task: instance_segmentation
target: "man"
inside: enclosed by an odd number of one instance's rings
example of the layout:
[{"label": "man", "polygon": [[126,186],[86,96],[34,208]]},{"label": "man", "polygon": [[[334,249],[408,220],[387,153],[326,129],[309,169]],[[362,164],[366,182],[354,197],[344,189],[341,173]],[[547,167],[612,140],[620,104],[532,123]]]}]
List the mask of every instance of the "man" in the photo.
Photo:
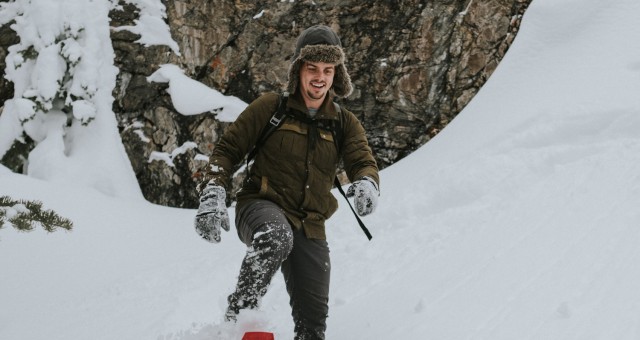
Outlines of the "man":
[{"label": "man", "polygon": [[[296,339],[324,339],[327,318],[330,271],[329,250],[325,233],[325,221],[337,210],[337,203],[331,191],[338,164],[341,159],[348,177],[353,183],[349,190],[353,194],[357,211],[362,217],[375,210],[378,194],[378,169],[367,141],[363,127],[352,113],[335,105],[332,99],[347,96],[352,92],[352,85],[344,63],[345,58],[339,37],[328,26],[313,26],[303,31],[297,41],[288,79],[286,105],[289,114],[278,128],[260,145],[246,180],[237,195],[236,224],[239,237],[249,247],[242,263],[236,289],[228,298],[227,321],[235,321],[240,309],[256,308],[276,271],[281,268],[289,295],[295,327]],[[204,181],[197,186],[200,192],[200,205],[195,222],[196,231],[206,240],[216,243],[220,241],[220,227],[229,231],[229,220],[225,203],[234,165],[240,163],[257,142],[259,137],[283,99],[278,94],[268,93],[253,101],[224,134],[212,154]],[[338,134],[328,131],[332,121],[343,130]]]}]

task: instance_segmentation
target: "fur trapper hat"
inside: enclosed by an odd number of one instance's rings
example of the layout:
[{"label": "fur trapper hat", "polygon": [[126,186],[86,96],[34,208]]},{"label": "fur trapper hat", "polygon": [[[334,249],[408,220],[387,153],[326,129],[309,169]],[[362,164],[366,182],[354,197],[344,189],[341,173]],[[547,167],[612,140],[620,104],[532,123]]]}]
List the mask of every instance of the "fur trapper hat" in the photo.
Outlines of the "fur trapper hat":
[{"label": "fur trapper hat", "polygon": [[335,32],[326,26],[321,25],[317,25],[308,28],[301,33],[296,42],[296,48],[292,59],[292,63],[289,69],[287,91],[292,94],[296,92],[299,84],[299,76],[300,68],[305,61],[310,62],[321,62],[335,64],[335,73],[332,88],[336,96],[343,97],[349,96],[352,92],[353,87],[348,73],[344,64],[345,58],[340,39]]}]

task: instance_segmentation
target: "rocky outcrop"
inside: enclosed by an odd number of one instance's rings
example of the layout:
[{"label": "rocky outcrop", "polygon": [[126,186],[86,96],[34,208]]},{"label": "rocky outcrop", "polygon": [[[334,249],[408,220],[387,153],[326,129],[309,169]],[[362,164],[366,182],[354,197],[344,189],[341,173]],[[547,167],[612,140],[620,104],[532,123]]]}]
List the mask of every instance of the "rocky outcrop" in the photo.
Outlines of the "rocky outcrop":
[{"label": "rocky outcrop", "polygon": [[[19,39],[16,33],[10,27],[13,22],[0,26],[0,69],[3,70],[3,75],[0,79],[0,115],[4,107],[4,102],[14,97],[14,90],[13,83],[4,78],[4,72],[6,65],[6,59],[8,52],[8,48],[13,45],[19,43]],[[27,136],[24,141],[16,141],[12,146],[0,159],[0,163],[6,166],[13,171],[19,173],[24,172],[24,168],[28,154],[35,145]]]},{"label": "rocky outcrop", "polygon": [[[384,1],[224,1],[179,0],[167,2],[168,17],[174,39],[179,44],[182,55],[177,57],[166,48],[144,49],[130,42],[136,38],[124,32],[113,35],[121,71],[116,109],[123,123],[123,137],[145,195],[150,201],[176,206],[192,207],[196,205],[193,175],[203,163],[193,159],[196,153],[208,154],[226,125],[216,121],[213,114],[185,117],[176,114],[163,91],[163,85],[145,83],[144,79],[162,63],[174,63],[183,68],[188,75],[228,95],[234,95],[249,103],[264,91],[280,91],[285,84],[295,39],[302,29],[317,23],[329,25],[340,34],[348,58],[347,65],[355,86],[354,94],[343,101],[343,105],[356,113],[365,126],[380,166],[385,167],[399,160],[425,143],[446,125],[471,99],[495,69],[515,37],[523,14],[531,0],[516,0]],[[161,162],[146,162],[151,151],[170,151],[189,141],[195,142],[199,147],[176,157],[173,168]],[[136,121],[143,123],[140,129],[151,141],[143,142],[128,125]]]},{"label": "rocky outcrop", "polygon": [[[8,47],[18,43],[19,39],[14,31],[10,28],[10,24],[0,26],[0,69],[3,70],[3,76],[6,65],[5,59],[8,53]],[[14,93],[13,84],[6,79],[4,77],[0,77],[0,105],[9,99],[13,98]]]},{"label": "rocky outcrop", "polygon": [[[215,112],[183,117],[174,110],[164,84],[150,83],[145,79],[165,63],[177,64],[189,76],[227,95],[234,95],[249,103],[265,91],[281,91],[284,87],[296,37],[305,27],[321,23],[331,26],[341,37],[347,57],[346,64],[355,86],[353,94],[341,103],[356,114],[364,125],[380,166],[384,168],[404,157],[428,141],[463,109],[495,69],[515,37],[523,14],[531,0],[364,1],[344,0],[311,1],[174,0],[165,2],[171,34],[180,47],[181,55],[176,55],[167,46],[144,47],[134,42],[140,37],[125,31],[112,31],[113,43],[120,72],[114,94],[114,110],[117,115],[122,138],[145,197],[151,202],[178,207],[196,207],[195,175],[206,162],[195,157],[199,154],[208,156],[227,124],[215,120]],[[138,15],[136,7],[122,3],[124,9],[111,12],[112,26],[131,25]],[[170,154],[190,141],[198,145],[181,154]],[[155,152],[166,152],[171,161],[150,160]],[[4,84],[0,82],[4,99]]]}]

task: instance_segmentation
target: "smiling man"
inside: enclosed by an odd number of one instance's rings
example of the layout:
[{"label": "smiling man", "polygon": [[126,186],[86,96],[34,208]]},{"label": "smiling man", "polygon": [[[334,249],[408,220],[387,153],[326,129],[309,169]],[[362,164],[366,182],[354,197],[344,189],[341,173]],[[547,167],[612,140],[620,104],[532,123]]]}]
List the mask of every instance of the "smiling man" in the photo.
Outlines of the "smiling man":
[{"label": "smiling man", "polygon": [[[256,146],[255,158],[237,199],[235,223],[239,237],[247,246],[247,252],[241,266],[236,289],[228,298],[229,305],[225,317],[227,321],[236,321],[241,310],[257,308],[276,272],[281,268],[290,298],[295,329],[296,339],[324,339],[328,309],[330,270],[329,250],[325,232],[325,222],[336,210],[338,205],[331,191],[338,165],[341,160],[352,184],[349,190],[354,196],[356,210],[361,217],[374,211],[377,203],[379,178],[378,169],[361,124],[351,112],[334,103],[334,97],[347,97],[352,92],[352,84],[344,64],[345,58],[339,37],[328,26],[313,26],[303,31],[297,41],[290,69],[286,95],[271,93],[265,94],[253,102],[225,132],[211,155],[205,178],[198,186],[200,205],[195,221],[195,228],[204,239],[214,243],[220,242],[220,229],[229,230],[230,225],[225,200],[234,168]],[[274,124],[274,131],[264,138],[264,131]],[[278,119],[273,113],[285,111],[284,118]]]},{"label": "smiling man", "polygon": [[324,100],[329,88],[332,86],[335,69],[334,65],[321,62],[315,63],[305,62],[300,71],[300,76],[301,94],[308,108],[312,108],[317,110]]}]

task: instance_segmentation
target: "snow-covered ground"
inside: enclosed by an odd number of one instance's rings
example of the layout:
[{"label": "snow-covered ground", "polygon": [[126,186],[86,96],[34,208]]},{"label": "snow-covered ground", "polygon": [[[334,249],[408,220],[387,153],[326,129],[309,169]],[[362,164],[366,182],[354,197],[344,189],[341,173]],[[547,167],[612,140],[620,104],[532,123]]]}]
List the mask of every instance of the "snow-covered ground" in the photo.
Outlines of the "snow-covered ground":
[{"label": "snow-covered ground", "polygon": [[[595,0],[534,0],[525,16],[517,39],[492,77],[464,111],[436,139],[381,173],[382,194],[376,214],[364,219],[375,238],[370,242],[363,236],[345,203],[327,226],[332,255],[332,280],[327,339],[640,339],[640,91],[640,3],[636,0],[603,1]],[[199,239],[192,226],[195,211],[154,206],[137,198],[114,198],[85,185],[36,179],[14,174],[0,166],[0,195],[38,200],[74,222],[74,231],[18,233],[11,228],[0,229],[0,339],[215,339],[217,333],[228,334],[257,327],[275,332],[277,339],[292,339],[292,324],[283,280],[278,274],[259,311],[245,315],[235,331],[220,325],[226,297],[232,290],[245,248],[233,232],[225,233],[221,244],[213,245]]]}]

